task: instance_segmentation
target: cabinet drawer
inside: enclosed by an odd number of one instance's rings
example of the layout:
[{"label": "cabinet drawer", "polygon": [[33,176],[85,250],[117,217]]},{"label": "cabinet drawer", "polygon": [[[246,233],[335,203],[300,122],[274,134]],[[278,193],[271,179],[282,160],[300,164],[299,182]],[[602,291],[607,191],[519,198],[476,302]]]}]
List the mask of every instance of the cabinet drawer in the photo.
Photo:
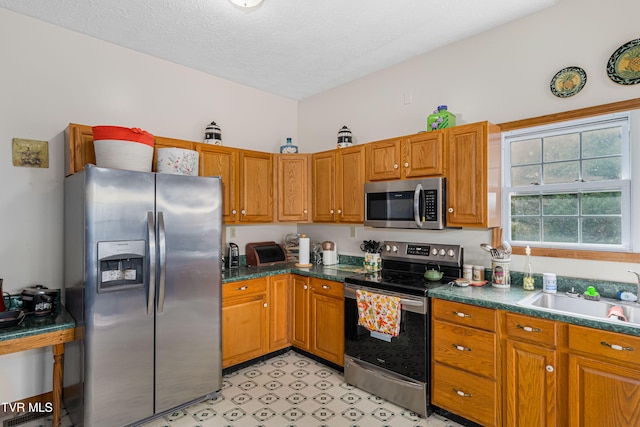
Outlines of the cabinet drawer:
[{"label": "cabinet drawer", "polygon": [[310,284],[313,292],[331,297],[344,298],[344,291],[343,284],[340,282],[331,281],[320,279],[315,278],[311,278]]},{"label": "cabinet drawer", "polygon": [[569,325],[569,346],[570,350],[575,350],[597,356],[609,361],[617,361],[638,363],[638,354],[640,351],[640,337],[633,336],[612,332],[573,325]]},{"label": "cabinet drawer", "polygon": [[433,313],[435,318],[457,324],[482,329],[489,331],[495,331],[496,327],[496,310],[467,304],[437,299],[433,299]]},{"label": "cabinet drawer", "polygon": [[263,293],[267,293],[267,278],[258,278],[249,280],[234,282],[223,284],[222,291],[222,295],[223,299]]},{"label": "cabinet drawer", "polygon": [[432,403],[437,406],[475,422],[487,426],[494,426],[497,422],[496,418],[497,414],[496,382],[448,367],[435,363],[432,381],[433,392]]},{"label": "cabinet drawer", "polygon": [[506,330],[509,337],[522,339],[541,344],[552,346],[556,346],[556,335],[557,324],[555,321],[542,319],[514,313],[506,313]]},{"label": "cabinet drawer", "polygon": [[492,333],[462,326],[456,326],[445,322],[435,321],[433,325],[433,356],[434,360],[456,368],[467,370],[476,374],[496,379],[496,372],[495,354],[496,350],[496,335]]}]

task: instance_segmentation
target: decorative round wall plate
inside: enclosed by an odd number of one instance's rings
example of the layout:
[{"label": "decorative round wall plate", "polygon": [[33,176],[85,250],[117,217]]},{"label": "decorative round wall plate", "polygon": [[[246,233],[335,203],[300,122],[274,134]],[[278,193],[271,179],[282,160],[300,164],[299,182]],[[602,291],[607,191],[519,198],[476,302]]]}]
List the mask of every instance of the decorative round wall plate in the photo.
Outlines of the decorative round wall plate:
[{"label": "decorative round wall plate", "polygon": [[586,83],[587,79],[586,73],[581,67],[570,66],[562,69],[555,74],[551,81],[550,86],[551,92],[556,96],[562,98],[570,97],[580,92]]},{"label": "decorative round wall plate", "polygon": [[612,55],[608,61],[607,66],[607,73],[610,79],[616,83],[623,85],[632,85],[640,83],[640,39],[636,39],[626,43],[618,48]]}]

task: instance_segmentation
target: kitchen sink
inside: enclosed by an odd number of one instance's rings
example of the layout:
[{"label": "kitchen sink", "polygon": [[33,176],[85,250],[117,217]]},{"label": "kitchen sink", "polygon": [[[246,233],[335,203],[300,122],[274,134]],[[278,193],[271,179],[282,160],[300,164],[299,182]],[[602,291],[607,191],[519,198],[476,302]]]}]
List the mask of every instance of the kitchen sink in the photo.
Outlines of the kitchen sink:
[{"label": "kitchen sink", "polygon": [[[532,309],[574,316],[589,319],[621,323],[625,324],[629,326],[640,327],[640,304],[633,302],[627,302],[606,298],[602,298],[597,301],[586,299],[581,295],[577,297],[568,295],[565,293],[550,294],[539,291],[518,301],[518,305]],[[620,320],[616,318],[608,318],[609,310],[616,306],[621,307],[625,316],[628,321]]]}]

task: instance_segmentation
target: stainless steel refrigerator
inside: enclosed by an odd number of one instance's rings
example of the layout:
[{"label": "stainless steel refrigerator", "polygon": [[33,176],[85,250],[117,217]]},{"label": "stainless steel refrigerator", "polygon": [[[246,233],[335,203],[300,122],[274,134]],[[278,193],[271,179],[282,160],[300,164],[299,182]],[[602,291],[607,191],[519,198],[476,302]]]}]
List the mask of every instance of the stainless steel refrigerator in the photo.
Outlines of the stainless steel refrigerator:
[{"label": "stainless steel refrigerator", "polygon": [[64,358],[63,400],[74,426],[109,427],[130,425],[215,395],[222,387],[220,324],[221,302],[221,183],[219,177],[196,177],[101,168],[88,165],[84,170],[65,179],[65,305],[77,321],[79,338],[66,347]]}]

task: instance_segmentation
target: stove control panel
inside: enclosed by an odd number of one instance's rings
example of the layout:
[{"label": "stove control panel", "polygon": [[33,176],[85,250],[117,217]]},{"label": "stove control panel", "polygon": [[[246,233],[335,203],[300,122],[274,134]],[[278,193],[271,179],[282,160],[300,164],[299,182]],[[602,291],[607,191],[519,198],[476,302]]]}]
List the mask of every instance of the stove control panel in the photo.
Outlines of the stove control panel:
[{"label": "stove control panel", "polygon": [[385,241],[383,247],[381,254],[382,259],[419,263],[434,263],[446,265],[459,266],[462,255],[462,247],[458,245],[427,243],[401,242],[389,241]]}]

